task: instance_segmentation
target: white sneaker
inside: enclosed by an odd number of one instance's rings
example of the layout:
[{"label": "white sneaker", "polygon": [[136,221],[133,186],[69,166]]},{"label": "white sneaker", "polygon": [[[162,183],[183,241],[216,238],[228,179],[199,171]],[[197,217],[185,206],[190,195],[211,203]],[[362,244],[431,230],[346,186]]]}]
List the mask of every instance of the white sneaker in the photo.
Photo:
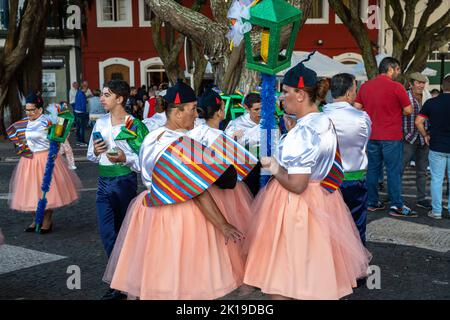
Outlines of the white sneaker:
[{"label": "white sneaker", "polygon": [[431,211],[428,212],[428,217],[435,219],[442,219],[442,216],[443,215],[434,213]]},{"label": "white sneaker", "polygon": [[410,165],[411,167],[415,167],[415,161],[410,161]]},{"label": "white sneaker", "polygon": [[72,166],[67,167],[71,170],[75,170],[78,168],[74,165]]}]

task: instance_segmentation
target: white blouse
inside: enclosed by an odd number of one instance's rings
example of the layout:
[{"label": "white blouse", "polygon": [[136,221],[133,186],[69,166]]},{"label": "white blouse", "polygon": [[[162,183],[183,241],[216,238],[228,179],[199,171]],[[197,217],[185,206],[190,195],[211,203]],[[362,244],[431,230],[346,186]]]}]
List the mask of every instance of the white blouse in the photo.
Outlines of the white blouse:
[{"label": "white blouse", "polygon": [[155,113],[152,117],[148,118],[146,118],[142,121],[147,127],[149,131],[150,132],[151,132],[165,125],[167,121],[166,113],[164,112],[160,113]]},{"label": "white blouse", "polygon": [[217,138],[223,134],[223,131],[210,127],[205,123],[196,127],[190,131],[188,132],[188,136],[197,141],[208,147],[209,147],[214,143]]},{"label": "white blouse", "polygon": [[352,172],[367,169],[368,161],[366,152],[367,146],[371,133],[371,122],[370,118],[366,112],[359,110],[355,108],[347,102],[336,102],[324,106],[323,111],[332,121],[334,125],[338,139],[344,172]]},{"label": "white blouse", "polygon": [[333,164],[337,145],[336,135],[331,120],[325,115],[321,113],[310,113],[297,120],[296,126],[290,130],[288,134],[280,141],[276,158],[280,165],[288,171],[288,174],[311,174],[310,180],[321,181],[327,176]]},{"label": "white blouse", "polygon": [[149,133],[145,138],[142,144],[139,157],[140,161],[140,166],[142,170],[141,174],[143,183],[150,191],[152,182],[152,176],[154,167],[157,161],[163,152],[169,145],[180,137],[187,135],[184,131],[174,131],[169,129],[165,127],[161,127]]},{"label": "white blouse", "polygon": [[41,115],[38,119],[31,121],[29,120],[26,128],[25,135],[28,146],[32,152],[37,152],[44,151],[48,150],[50,145],[50,141],[47,137],[48,133],[49,122],[49,118],[45,115]]},{"label": "white blouse", "polygon": [[[92,132],[100,132],[103,138],[106,143],[108,150],[116,147],[121,149],[125,153],[126,159],[125,164],[131,168],[134,172],[140,172],[139,157],[131,148],[125,140],[115,140],[115,137],[121,132],[121,128],[125,125],[123,124],[112,126],[111,120],[111,116],[109,113],[104,115],[96,121]],[[98,163],[104,166],[110,166],[116,164],[109,161],[105,152],[95,157],[94,151],[93,136],[91,133],[87,155],[87,160]]]},{"label": "white blouse", "polygon": [[225,132],[228,136],[233,137],[236,132],[242,130],[244,135],[236,141],[240,144],[244,146],[248,146],[253,149],[260,145],[260,125],[254,122],[250,117],[250,113],[245,113],[245,114],[235,119],[230,121],[225,130]]}]

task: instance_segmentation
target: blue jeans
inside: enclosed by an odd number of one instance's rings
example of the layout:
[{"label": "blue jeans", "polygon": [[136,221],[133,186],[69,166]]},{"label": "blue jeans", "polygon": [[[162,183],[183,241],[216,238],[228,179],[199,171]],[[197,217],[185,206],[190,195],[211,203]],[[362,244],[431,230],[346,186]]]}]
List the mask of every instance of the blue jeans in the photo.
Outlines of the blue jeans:
[{"label": "blue jeans", "polygon": [[[430,150],[428,156],[431,175],[431,184],[432,212],[436,214],[442,214],[442,195],[443,191],[442,189],[445,173],[446,165],[448,172],[448,176],[450,176],[450,153],[445,153],[437,152]],[[450,206],[450,191],[449,193],[449,208]]]},{"label": "blue jeans", "polygon": [[370,140],[368,144],[368,168],[367,177],[368,199],[368,206],[376,205],[379,200],[378,189],[378,183],[380,172],[384,164],[387,174],[388,194],[390,201],[390,206],[395,206],[399,208],[403,207],[403,201],[401,196],[402,188],[401,178],[402,176],[403,148],[403,141],[392,141]]}]

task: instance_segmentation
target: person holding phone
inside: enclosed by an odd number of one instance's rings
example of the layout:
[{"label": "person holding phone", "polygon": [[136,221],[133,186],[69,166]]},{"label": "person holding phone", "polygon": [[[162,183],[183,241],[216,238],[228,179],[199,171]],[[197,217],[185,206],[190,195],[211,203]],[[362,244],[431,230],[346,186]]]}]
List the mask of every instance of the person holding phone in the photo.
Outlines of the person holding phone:
[{"label": "person holding phone", "polygon": [[[130,202],[137,194],[137,174],[140,170],[138,152],[140,143],[136,143],[132,138],[141,140],[149,132],[142,123],[128,114],[125,110],[125,104],[130,93],[130,86],[123,80],[111,80],[103,89],[101,100],[102,105],[108,113],[97,120],[90,139],[87,155],[88,160],[98,163],[99,173],[96,203],[98,227],[102,242],[108,258],[113,248],[127,209]],[[119,292],[110,289],[102,299],[117,299],[123,297]],[[136,130],[136,134],[129,134],[130,139],[118,140],[118,136],[131,130]]]}]

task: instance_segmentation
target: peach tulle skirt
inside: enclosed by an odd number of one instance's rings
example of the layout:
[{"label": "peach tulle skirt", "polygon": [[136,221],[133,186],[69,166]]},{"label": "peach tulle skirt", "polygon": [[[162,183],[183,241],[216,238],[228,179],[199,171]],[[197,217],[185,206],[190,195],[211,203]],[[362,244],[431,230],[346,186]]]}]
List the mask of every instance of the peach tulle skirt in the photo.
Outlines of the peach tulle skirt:
[{"label": "peach tulle skirt", "polygon": [[306,190],[300,195],[289,192],[273,179],[265,189],[258,194],[253,205],[254,210],[258,213],[257,221],[253,223],[249,235],[249,250],[244,279],[244,283],[260,288],[264,293],[279,295],[296,299],[337,299],[352,293],[358,279],[366,276],[371,255],[362,244],[352,217],[339,191],[330,194],[322,188],[318,182],[310,182]]},{"label": "peach tulle skirt", "polygon": [[[253,216],[251,207],[253,200],[253,196],[244,182],[238,182],[234,189],[221,189],[214,185],[208,189],[211,195],[215,201],[218,207],[223,214],[226,220],[240,231],[247,237],[248,228],[253,219]],[[248,245],[245,245],[246,241],[246,240],[240,242],[239,247],[242,253],[242,256],[245,262],[247,254]]]},{"label": "peach tulle skirt", "polygon": [[[42,195],[41,187],[47,161],[48,151],[34,153],[31,159],[23,157],[20,158],[19,162],[14,171],[10,183],[10,193],[9,204],[11,209],[20,211],[29,212],[36,211],[38,202]],[[59,155],[55,160],[55,164],[54,168],[49,192],[46,194],[47,204],[46,209],[53,209],[65,206],[70,204],[78,199],[78,195],[77,190],[81,187],[81,183],[77,175],[69,170],[66,164]]]},{"label": "peach tulle skirt", "polygon": [[110,283],[112,288],[122,291],[144,300],[153,299],[164,299],[168,300],[213,299],[221,297],[229,293],[241,285],[244,271],[244,264],[239,246],[231,241],[226,245],[222,233],[211,224],[203,215],[193,200],[177,204],[150,208],[143,205],[142,201],[147,191],[144,191],[135,198],[130,205],[120,231],[106,269],[103,280]]}]

